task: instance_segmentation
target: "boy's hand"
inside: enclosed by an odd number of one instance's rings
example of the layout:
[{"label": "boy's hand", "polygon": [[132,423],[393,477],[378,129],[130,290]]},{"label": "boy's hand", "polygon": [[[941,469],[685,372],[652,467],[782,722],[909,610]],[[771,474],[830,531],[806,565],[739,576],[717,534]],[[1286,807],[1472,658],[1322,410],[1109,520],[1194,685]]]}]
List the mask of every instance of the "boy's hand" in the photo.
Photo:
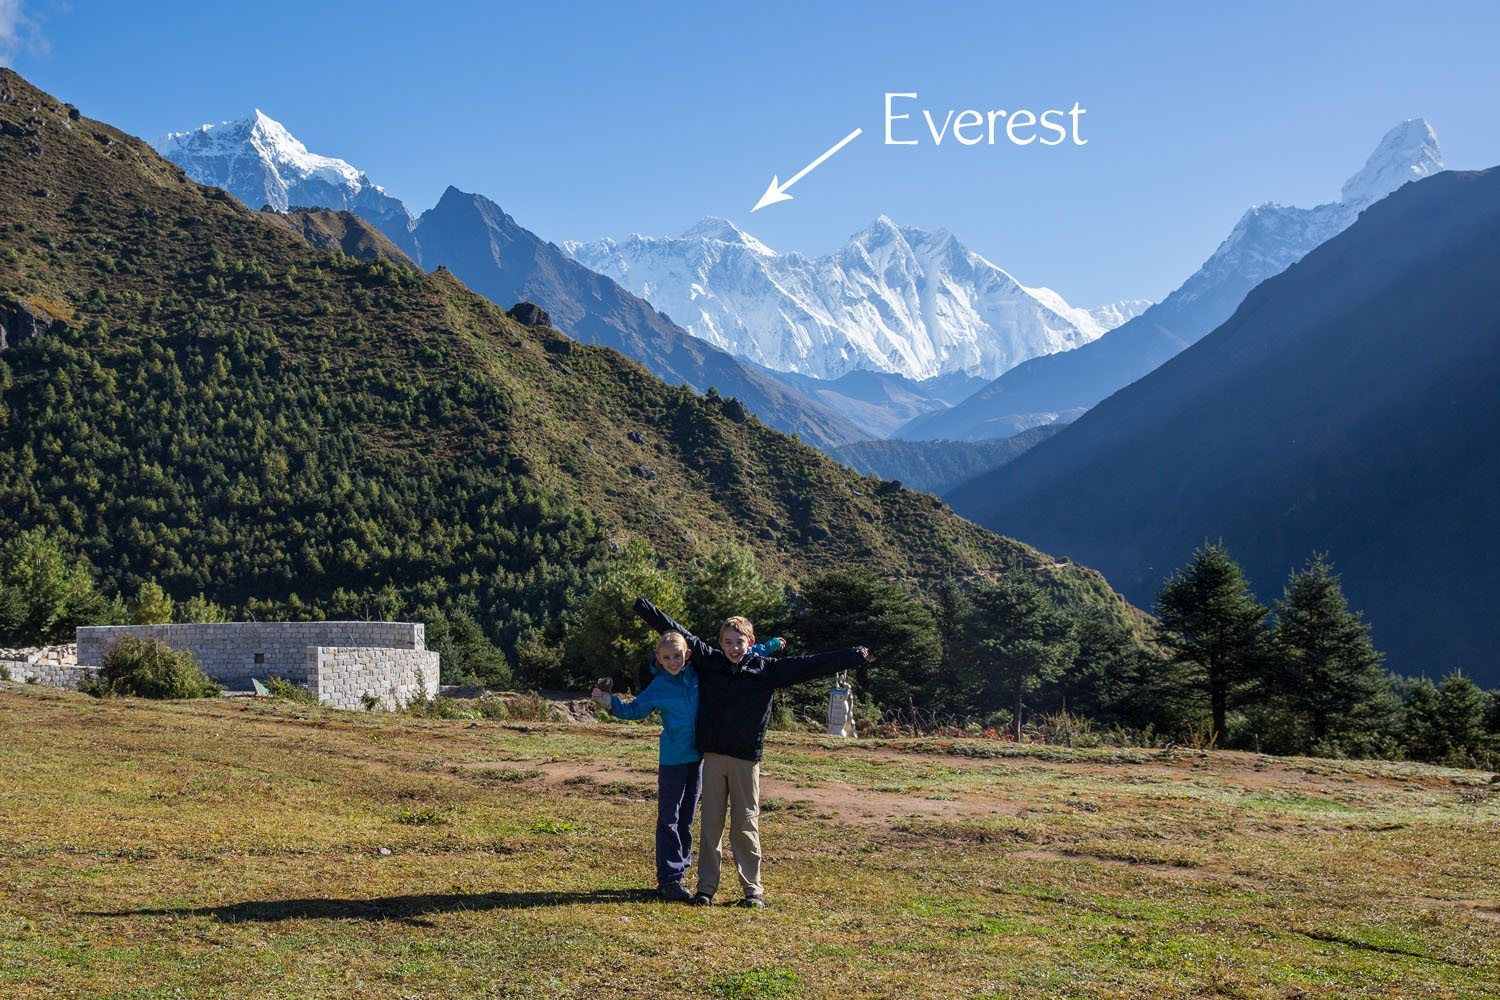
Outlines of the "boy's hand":
[{"label": "boy's hand", "polygon": [[606,708],[610,707],[611,701],[611,694],[602,688],[596,686],[590,693],[590,699]]}]

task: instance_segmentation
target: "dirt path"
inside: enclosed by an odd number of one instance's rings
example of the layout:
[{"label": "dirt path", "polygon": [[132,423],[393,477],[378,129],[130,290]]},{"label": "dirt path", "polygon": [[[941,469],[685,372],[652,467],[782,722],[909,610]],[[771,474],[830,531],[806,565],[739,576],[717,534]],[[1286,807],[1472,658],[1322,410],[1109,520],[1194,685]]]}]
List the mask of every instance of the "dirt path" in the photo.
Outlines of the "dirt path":
[{"label": "dirt path", "polygon": [[[994,798],[967,793],[961,798],[925,798],[902,792],[867,791],[844,782],[826,781],[811,790],[771,776],[762,776],[761,793],[763,811],[786,809],[845,822],[884,825],[902,819],[945,819],[1023,815],[1028,807]],[[460,764],[457,769],[520,773],[540,771],[549,785],[577,790],[628,785],[637,790],[639,798],[654,791],[654,780],[645,773],[620,765],[563,761],[479,761]],[[781,800],[769,809],[767,804]]]}]

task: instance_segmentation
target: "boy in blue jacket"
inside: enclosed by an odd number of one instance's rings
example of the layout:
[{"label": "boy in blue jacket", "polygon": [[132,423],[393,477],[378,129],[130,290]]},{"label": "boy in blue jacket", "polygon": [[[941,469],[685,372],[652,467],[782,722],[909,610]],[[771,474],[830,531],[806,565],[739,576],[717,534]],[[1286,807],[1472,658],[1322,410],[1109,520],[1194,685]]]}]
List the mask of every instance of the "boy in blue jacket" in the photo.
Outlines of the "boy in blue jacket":
[{"label": "boy in blue jacket", "polygon": [[698,673],[689,661],[687,643],[681,635],[663,634],[658,643],[655,660],[659,671],[634,699],[628,702],[597,687],[590,693],[593,700],[607,708],[618,718],[638,721],[659,710],[662,722],[659,752],[656,840],[658,892],[664,901],[689,902],[693,895],[683,886],[683,878],[692,862],[692,825],[701,787],[701,756],[696,747],[695,736],[698,705]]}]

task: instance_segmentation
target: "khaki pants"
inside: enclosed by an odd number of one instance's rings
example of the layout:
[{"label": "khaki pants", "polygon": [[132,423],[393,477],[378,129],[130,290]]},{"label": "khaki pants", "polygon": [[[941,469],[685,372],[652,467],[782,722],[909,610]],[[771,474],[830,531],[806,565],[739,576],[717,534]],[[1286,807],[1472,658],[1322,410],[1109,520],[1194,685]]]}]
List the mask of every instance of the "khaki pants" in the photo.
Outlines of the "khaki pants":
[{"label": "khaki pants", "polygon": [[722,864],[721,844],[727,808],[730,819],[730,843],[741,886],[745,897],[762,895],[760,876],[761,854],[758,827],[759,803],[759,763],[714,753],[704,753],[703,760],[701,805],[701,827],[698,893],[713,896],[719,887]]}]

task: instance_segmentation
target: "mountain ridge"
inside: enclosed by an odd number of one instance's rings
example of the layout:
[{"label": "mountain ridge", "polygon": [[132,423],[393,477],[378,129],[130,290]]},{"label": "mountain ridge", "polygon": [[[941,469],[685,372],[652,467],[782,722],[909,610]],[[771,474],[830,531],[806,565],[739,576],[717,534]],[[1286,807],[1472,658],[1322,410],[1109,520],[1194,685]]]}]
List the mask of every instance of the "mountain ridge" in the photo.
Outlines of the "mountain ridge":
[{"label": "mountain ridge", "polygon": [[1368,615],[1375,640],[1398,672],[1439,674],[1458,665],[1488,683],[1499,681],[1500,643],[1491,627],[1493,596],[1500,591],[1500,460],[1491,431],[1500,424],[1500,326],[1489,294],[1500,271],[1500,168],[1485,171],[1443,172],[1405,186],[1365,209],[1353,225],[1254,289],[1226,322],[1140,380],[1118,391],[1046,442],[949,494],[958,512],[1102,569],[1129,599],[1146,603],[1163,578],[1206,540],[1223,539],[1265,600],[1276,597],[1289,571],[1320,550],[1331,557],[1353,606]]},{"label": "mountain ridge", "polygon": [[1055,414],[1087,408],[1148,373],[1227,319],[1254,286],[1290,266],[1312,249],[1343,230],[1389,186],[1442,169],[1442,161],[1435,134],[1423,119],[1408,119],[1387,132],[1364,165],[1343,186],[1352,201],[1332,202],[1306,209],[1263,202],[1247,210],[1210,257],[1167,298],[1094,341],[1070,351],[1028,360],[1007,372],[950,410],[917,417],[893,433],[898,438],[977,440],[1006,434],[1055,418]]},{"label": "mountain ridge", "polygon": [[[825,447],[864,437],[864,432],[827,404],[802,394],[798,389],[697,339],[641,299],[576,263],[558,248],[523,227],[491,200],[449,187],[434,207],[415,219],[407,208],[347,161],[312,153],[282,125],[258,110],[240,119],[169,135],[155,146],[197,182],[224,188],[253,210],[266,203],[276,212],[303,205],[351,211],[373,224],[413,261],[430,270],[444,265],[504,309],[523,299],[537,301],[566,332],[586,342],[613,347],[647,365],[658,376],[703,392],[711,387],[739,399],[774,426]],[[459,221],[465,199],[474,203],[468,221]]]},{"label": "mountain ridge", "polygon": [[832,253],[812,259],[797,251],[779,254],[729,220],[707,217],[677,237],[632,236],[562,244],[571,255],[647,299],[697,335],[741,357],[782,372],[828,380],[862,369],[920,380],[957,374],[992,376],[1024,360],[1089,342],[1145,307],[1144,300],[1129,300],[1091,309],[1076,309],[1048,287],[1029,287],[960,242],[947,229],[921,230],[881,215]]}]

